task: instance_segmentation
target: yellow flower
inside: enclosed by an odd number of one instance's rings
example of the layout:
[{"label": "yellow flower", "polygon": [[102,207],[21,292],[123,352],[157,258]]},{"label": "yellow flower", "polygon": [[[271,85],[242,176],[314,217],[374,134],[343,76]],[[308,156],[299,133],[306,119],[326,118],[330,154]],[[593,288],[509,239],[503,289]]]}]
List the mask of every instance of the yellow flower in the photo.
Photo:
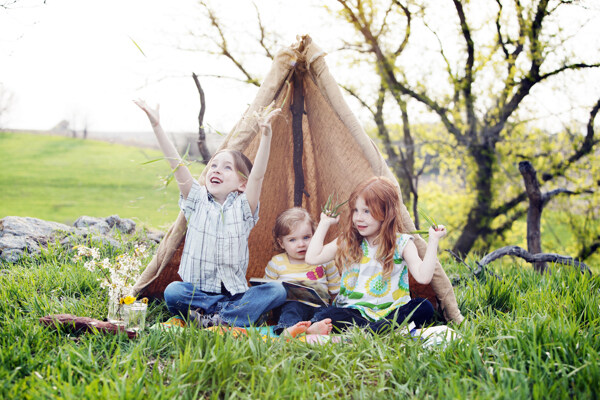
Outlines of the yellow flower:
[{"label": "yellow flower", "polygon": [[127,296],[121,299],[123,303],[127,305],[131,304],[135,302],[136,298],[132,296]]}]

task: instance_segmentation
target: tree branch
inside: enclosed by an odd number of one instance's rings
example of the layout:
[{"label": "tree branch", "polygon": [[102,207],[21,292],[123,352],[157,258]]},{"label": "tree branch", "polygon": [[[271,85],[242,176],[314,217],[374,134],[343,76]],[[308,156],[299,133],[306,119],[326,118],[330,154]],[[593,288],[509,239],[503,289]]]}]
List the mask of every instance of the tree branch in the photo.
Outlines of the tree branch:
[{"label": "tree branch", "polygon": [[461,0],[453,0],[459,19],[463,36],[465,42],[467,53],[467,58],[465,66],[465,75],[462,81],[462,88],[467,114],[467,122],[469,131],[467,135],[470,137],[475,137],[477,132],[476,120],[474,108],[474,100],[472,92],[472,87],[474,79],[473,73],[474,63],[474,43],[471,36],[470,29],[467,23]]},{"label": "tree branch", "polygon": [[490,253],[483,257],[478,263],[483,266],[487,265],[496,260],[507,255],[519,257],[530,263],[543,262],[548,262],[559,263],[565,265],[572,265],[578,267],[582,273],[586,272],[591,275],[592,273],[590,269],[586,264],[575,259],[573,257],[561,255],[554,253],[544,253],[532,254],[518,246],[505,246]]},{"label": "tree branch", "polygon": [[[337,0],[343,7],[345,14],[347,20],[362,34],[366,41],[371,47],[371,51],[376,57],[377,63],[380,69],[381,75],[385,78],[389,88],[394,97],[398,97],[398,92],[409,96],[424,104],[439,116],[447,130],[457,138],[461,143],[463,140],[463,135],[459,128],[450,121],[447,114],[447,110],[440,106],[426,95],[415,91],[405,86],[396,79],[394,66],[386,56],[372,32],[371,32],[367,23],[359,18],[348,5],[348,0]],[[362,13],[362,7],[359,2],[357,7],[360,15]]]},{"label": "tree branch", "polygon": [[595,137],[594,122],[597,115],[600,110],[600,98],[599,98],[592,109],[588,121],[586,135],[580,147],[564,162],[559,163],[554,169],[554,171],[548,172],[543,175],[543,180],[547,181],[552,179],[556,176],[564,175],[565,170],[584,156],[592,152],[595,145],[599,143],[600,141],[596,140]]},{"label": "tree branch", "polygon": [[398,0],[394,0],[394,4],[395,4],[402,9],[407,19],[407,23],[405,31],[405,35],[403,40],[394,53],[395,56],[399,56],[405,48],[407,46],[411,31],[411,19],[412,17],[408,7],[402,4]]},{"label": "tree branch", "polygon": [[197,146],[205,164],[210,160],[211,156],[206,143],[206,136],[203,123],[206,108],[205,103],[205,95],[203,90],[200,84],[198,77],[195,73],[191,73],[196,86],[199,93],[200,101],[200,109],[198,117],[198,124],[199,128]]},{"label": "tree branch", "polygon": [[262,22],[261,15],[259,11],[258,7],[254,2],[253,4],[254,6],[256,11],[257,19],[260,35],[259,42],[260,46],[264,49],[266,56],[272,60],[274,59],[274,57],[269,48],[265,45],[266,31],[266,30]]},{"label": "tree branch", "polygon": [[593,242],[588,246],[583,245],[583,247],[579,253],[577,258],[584,260],[591,256],[593,254],[600,249],[600,236],[597,236]]},{"label": "tree branch", "polygon": [[450,249],[446,249],[447,252],[452,255],[455,259],[463,264],[468,267],[471,272],[475,277],[479,277],[483,271],[487,273],[491,276],[501,281],[502,279],[499,275],[495,274],[495,273],[484,266],[477,262],[477,268],[474,270],[457,254],[451,250]]},{"label": "tree branch", "polygon": [[220,49],[222,55],[229,59],[236,67],[247,78],[246,82],[254,85],[258,87],[260,86],[259,79],[251,75],[236,58],[232,55],[230,51],[222,28],[220,22],[215,14],[211,8],[203,1],[199,2],[206,10],[212,26],[216,29],[218,33],[220,38],[220,42],[215,42]]}]

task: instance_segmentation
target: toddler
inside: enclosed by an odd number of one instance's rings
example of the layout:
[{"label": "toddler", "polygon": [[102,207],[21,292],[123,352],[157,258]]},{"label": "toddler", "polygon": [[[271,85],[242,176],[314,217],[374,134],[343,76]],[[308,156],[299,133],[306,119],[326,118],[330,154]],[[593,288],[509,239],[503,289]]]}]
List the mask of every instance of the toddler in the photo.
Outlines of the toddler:
[{"label": "toddler", "polygon": [[[340,289],[340,278],[339,273],[333,262],[311,265],[305,262],[305,254],[314,232],[315,224],[306,210],[299,207],[295,207],[282,212],[277,218],[273,230],[274,245],[277,250],[282,252],[271,259],[265,269],[265,278],[275,280],[298,281],[314,288],[319,293],[325,293],[328,297],[335,298]],[[328,334],[332,327],[330,318],[326,318],[314,323],[309,322],[318,308],[297,301],[287,301],[276,311],[280,311],[277,325],[274,329],[275,333],[293,336],[303,332],[310,334]]]}]

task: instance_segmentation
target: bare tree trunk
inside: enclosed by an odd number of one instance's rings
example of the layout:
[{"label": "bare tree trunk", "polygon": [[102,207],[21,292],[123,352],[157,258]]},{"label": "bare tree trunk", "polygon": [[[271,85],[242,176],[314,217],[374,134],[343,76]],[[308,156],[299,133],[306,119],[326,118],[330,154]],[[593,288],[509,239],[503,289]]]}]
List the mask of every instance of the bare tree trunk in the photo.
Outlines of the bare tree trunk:
[{"label": "bare tree trunk", "polygon": [[[536,172],[532,165],[529,161],[523,161],[519,163],[519,170],[523,178],[527,195],[529,199],[529,206],[527,216],[527,240],[528,252],[532,254],[537,254],[542,252],[541,245],[541,216],[543,208],[543,196],[540,190],[540,185],[536,175]],[[548,271],[548,265],[544,262],[534,262],[534,269],[541,273]]]},{"label": "bare tree trunk", "polygon": [[471,146],[470,152],[475,161],[476,168],[474,188],[476,194],[475,203],[471,206],[466,223],[458,239],[453,248],[453,251],[461,256],[467,255],[478,238],[483,238],[490,233],[490,224],[492,219],[491,212],[492,199],[491,188],[494,158],[494,153],[493,149],[486,146],[478,145]]},{"label": "bare tree trunk", "polygon": [[196,74],[192,73],[193,78],[200,96],[200,110],[198,118],[199,128],[198,138],[197,143],[198,149],[202,157],[205,164],[210,160],[211,156],[206,144],[206,136],[205,131],[203,125],[203,120],[205,112],[205,97],[204,92],[201,86],[198,78]]}]

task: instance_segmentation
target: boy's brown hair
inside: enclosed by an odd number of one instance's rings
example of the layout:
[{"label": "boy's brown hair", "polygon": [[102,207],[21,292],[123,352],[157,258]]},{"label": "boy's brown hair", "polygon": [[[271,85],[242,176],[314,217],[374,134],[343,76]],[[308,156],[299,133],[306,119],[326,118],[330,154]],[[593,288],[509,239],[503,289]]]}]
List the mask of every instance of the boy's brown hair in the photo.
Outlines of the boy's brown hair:
[{"label": "boy's brown hair", "polygon": [[239,174],[243,181],[247,181],[253,166],[252,162],[248,158],[248,157],[241,152],[237,150],[223,149],[214,154],[209,161],[207,165],[211,165],[210,164],[213,158],[217,155],[221,153],[228,152],[232,155],[234,162],[234,166],[238,174]]}]

